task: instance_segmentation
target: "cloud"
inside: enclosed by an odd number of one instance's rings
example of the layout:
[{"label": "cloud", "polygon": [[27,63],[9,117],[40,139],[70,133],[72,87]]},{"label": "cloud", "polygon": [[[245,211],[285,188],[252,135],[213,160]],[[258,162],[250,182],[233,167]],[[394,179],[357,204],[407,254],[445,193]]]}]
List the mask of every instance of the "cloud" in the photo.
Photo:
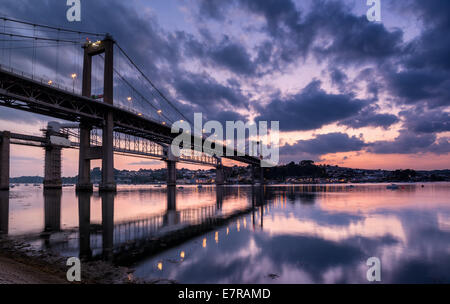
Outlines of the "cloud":
[{"label": "cloud", "polygon": [[157,160],[144,160],[146,161],[131,162],[126,165],[134,166],[149,165],[161,165],[161,161]]},{"label": "cloud", "polygon": [[[238,88],[219,83],[219,82],[205,73],[201,74],[187,73],[175,77],[172,83],[180,99],[187,100],[190,104],[190,106],[185,106],[186,110],[191,113],[196,112],[202,112],[210,120],[221,115],[224,115],[224,111],[228,113],[228,117],[233,111],[227,109],[231,109],[247,108],[248,104],[248,98],[240,93]],[[238,116],[237,112],[234,116]]]},{"label": "cloud", "polygon": [[373,106],[368,106],[361,111],[355,116],[339,122],[338,124],[341,125],[356,129],[366,127],[379,127],[387,129],[394,124],[400,121],[396,115],[385,113],[376,113],[379,107]]},{"label": "cloud", "polygon": [[365,147],[366,145],[362,139],[355,136],[350,137],[345,133],[340,133],[331,133],[318,135],[314,138],[309,140],[301,140],[297,142],[293,145],[287,145],[282,148],[282,152],[290,152],[301,151],[306,152],[312,154],[325,154],[342,152],[359,151]]},{"label": "cloud", "polygon": [[1,107],[0,110],[0,120],[4,120],[5,121],[22,123],[31,124],[35,124],[42,123],[43,121],[43,116],[27,112],[21,111],[15,109],[11,109],[6,107]]},{"label": "cloud", "polygon": [[437,154],[444,154],[450,152],[450,147],[449,138],[442,138],[438,140],[435,134],[419,134],[406,130],[401,130],[399,136],[392,141],[378,141],[369,144],[368,151],[377,154],[410,154],[425,153],[429,152]]},{"label": "cloud", "polygon": [[284,131],[305,130],[311,130],[319,128],[323,126],[352,116],[356,114],[366,105],[366,101],[356,99],[350,94],[329,94],[322,90],[320,81],[315,80],[310,83],[299,93],[284,99],[280,98],[274,99],[265,107],[259,107],[260,113],[256,120],[276,121],[281,120],[280,125],[280,129]]},{"label": "cloud", "polygon": [[404,117],[405,121],[404,126],[409,130],[413,131],[417,133],[435,133],[446,132],[450,131],[450,113],[439,110],[429,110],[422,107],[418,107],[411,110],[405,111],[400,112],[400,115]]}]

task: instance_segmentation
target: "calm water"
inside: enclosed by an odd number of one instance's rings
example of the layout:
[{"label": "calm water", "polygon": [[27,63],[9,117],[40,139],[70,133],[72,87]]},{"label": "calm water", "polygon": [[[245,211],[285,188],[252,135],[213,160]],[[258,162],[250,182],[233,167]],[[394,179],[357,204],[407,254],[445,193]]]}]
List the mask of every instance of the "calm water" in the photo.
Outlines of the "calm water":
[{"label": "calm water", "polygon": [[[200,189],[192,185],[173,191],[152,186],[120,186],[117,194],[86,194],[76,195],[73,187],[43,193],[42,188],[31,186],[17,186],[8,194],[0,194],[0,232],[27,242],[35,248],[53,251],[66,256],[79,256],[89,259],[104,258],[119,262],[118,257],[127,257],[126,263],[135,269],[135,276],[147,279],[163,278],[185,283],[366,283],[367,262],[368,257],[378,257],[381,261],[381,278],[383,283],[408,282],[450,282],[450,183],[426,183],[423,188],[421,184],[400,184],[399,190],[388,190],[384,184],[359,185],[325,185],[315,186],[287,185],[260,187],[223,187],[205,186]],[[151,255],[144,250],[152,242],[163,237],[184,239],[175,246],[167,245],[168,249]],[[179,233],[194,226],[198,228],[195,236]],[[211,219],[225,218],[238,212],[242,214],[225,221],[215,222]]]}]

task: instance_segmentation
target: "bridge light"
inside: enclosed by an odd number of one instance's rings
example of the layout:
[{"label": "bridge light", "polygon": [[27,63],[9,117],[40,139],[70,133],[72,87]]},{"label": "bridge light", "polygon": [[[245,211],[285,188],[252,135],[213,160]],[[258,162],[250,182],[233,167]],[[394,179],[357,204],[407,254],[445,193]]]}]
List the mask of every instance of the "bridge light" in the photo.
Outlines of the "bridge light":
[{"label": "bridge light", "polygon": [[70,75],[72,76],[71,77],[74,79],[78,76],[76,75],[78,74],[74,73]]},{"label": "bridge light", "polygon": [[158,110],[157,113],[160,114],[162,113],[162,110]]},{"label": "bridge light", "polygon": [[49,80],[48,83],[48,85],[52,85],[53,81],[51,80]]},{"label": "bridge light", "polygon": [[163,125],[166,125],[166,122],[162,122]]},{"label": "bridge light", "polygon": [[142,113],[138,113],[138,116],[142,116]]},{"label": "bridge light", "polygon": [[128,97],[127,100],[130,101],[132,100],[132,97]]},{"label": "bridge light", "polygon": [[180,256],[183,260],[185,257],[185,252],[183,251],[181,251]]}]

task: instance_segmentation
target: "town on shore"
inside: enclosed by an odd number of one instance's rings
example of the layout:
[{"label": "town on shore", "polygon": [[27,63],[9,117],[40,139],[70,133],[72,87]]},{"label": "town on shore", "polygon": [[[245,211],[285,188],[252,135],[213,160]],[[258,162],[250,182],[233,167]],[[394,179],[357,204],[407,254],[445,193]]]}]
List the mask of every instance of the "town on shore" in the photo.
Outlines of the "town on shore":
[{"label": "town on shore", "polygon": [[[401,170],[391,170],[357,169],[341,167],[336,165],[316,165],[312,160],[304,160],[297,163],[293,162],[283,165],[264,169],[264,174],[265,182],[271,184],[281,183],[298,184],[353,183],[409,182],[423,182],[450,181],[450,169],[428,171],[407,169]],[[115,175],[117,183],[122,184],[165,184],[167,168],[159,169],[119,170],[115,170]],[[215,169],[203,169],[193,170],[182,168],[177,170],[177,184],[213,184],[215,181]],[[248,167],[234,166],[225,168],[226,184],[250,184],[252,180],[252,170]],[[39,184],[43,182],[43,177],[37,176],[23,176],[9,179],[12,184],[29,183]],[[91,171],[91,180],[95,183],[101,182],[101,169],[97,167]],[[74,177],[63,177],[63,184],[74,184],[78,181],[76,176]]]}]

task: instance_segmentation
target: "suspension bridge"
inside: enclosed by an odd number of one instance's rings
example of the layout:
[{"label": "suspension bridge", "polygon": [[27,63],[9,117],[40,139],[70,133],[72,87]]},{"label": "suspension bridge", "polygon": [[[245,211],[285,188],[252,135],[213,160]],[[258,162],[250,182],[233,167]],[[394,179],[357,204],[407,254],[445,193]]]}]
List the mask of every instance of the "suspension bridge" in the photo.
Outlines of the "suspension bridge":
[{"label": "suspension bridge", "polygon": [[[44,186],[48,188],[61,188],[61,148],[79,148],[78,191],[92,191],[93,186],[90,180],[91,160],[102,159],[102,180],[99,191],[116,191],[114,175],[114,153],[163,159],[168,167],[167,186],[176,186],[176,162],[203,164],[216,167],[216,184],[224,184],[222,157],[252,166],[254,172],[259,168],[260,182],[264,182],[261,159],[217,141],[211,143],[212,149],[220,149],[225,156],[219,157],[208,151],[202,151],[206,138],[201,136],[201,146],[196,145],[197,132],[189,133],[192,145],[180,147],[184,150],[180,158],[172,155],[170,147],[172,140],[183,132],[172,133],[172,124],[177,121],[191,122],[168,96],[169,89],[159,87],[145,74],[141,64],[136,63],[123,47],[108,34],[80,31],[45,25],[4,17],[0,17],[0,106],[43,115],[63,120],[61,125],[54,124],[45,130],[43,138],[33,138],[25,134],[0,133],[0,189],[9,190],[9,170],[10,144],[37,143],[46,147],[45,180],[49,181]],[[251,145],[247,141],[246,149]]]}]

